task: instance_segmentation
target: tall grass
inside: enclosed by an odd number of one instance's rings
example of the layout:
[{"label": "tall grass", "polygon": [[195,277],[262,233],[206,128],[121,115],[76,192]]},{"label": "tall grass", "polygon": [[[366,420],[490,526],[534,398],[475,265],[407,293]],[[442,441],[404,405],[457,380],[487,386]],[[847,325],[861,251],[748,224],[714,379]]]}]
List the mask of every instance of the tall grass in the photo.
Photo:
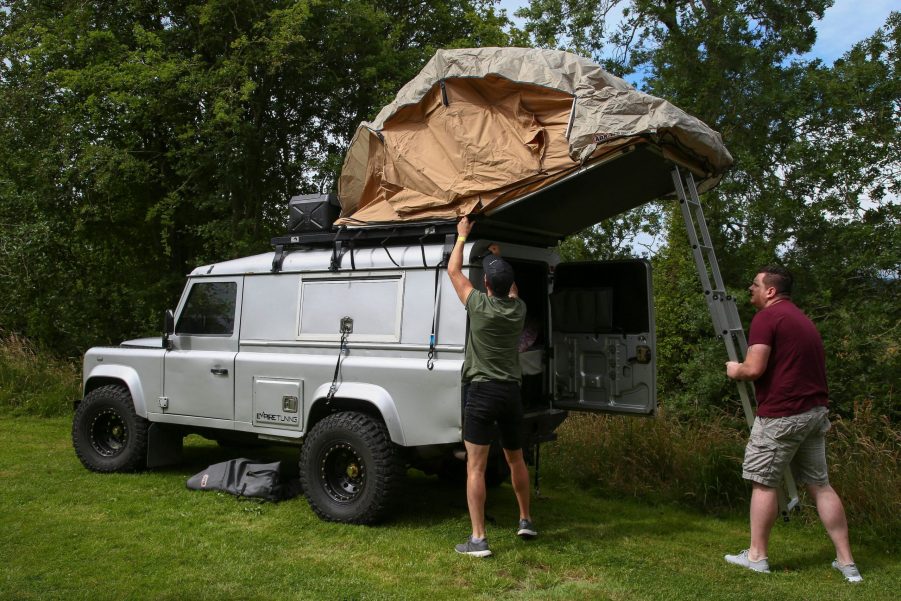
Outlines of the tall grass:
[{"label": "tall grass", "polygon": [[744,435],[737,420],[722,416],[701,422],[699,417],[684,421],[662,412],[656,419],[648,419],[606,415],[572,414],[558,431],[560,441],[548,448],[550,477],[573,479],[581,485],[632,497],[684,503],[713,511],[738,508],[746,502],[747,494],[739,469],[743,452]]},{"label": "tall grass", "polygon": [[[747,427],[742,419],[727,414],[705,419],[694,417],[684,421],[663,412],[656,420],[600,415],[573,414],[559,430],[560,441],[547,450],[548,477],[574,480],[581,485],[616,494],[660,502],[673,502],[694,506],[713,513],[747,509],[751,486],[740,477]],[[851,526],[890,540],[901,541],[901,429],[886,417],[872,415],[870,404],[860,404],[852,419],[834,418],[827,444],[830,480],[844,501]],[[805,492],[801,490],[801,509],[798,518],[805,521],[817,521],[816,512]]]},{"label": "tall grass", "polygon": [[838,491],[844,502],[852,523],[868,526],[890,540],[901,541],[901,445],[901,427],[892,424],[888,417],[873,415],[871,403],[856,403],[853,419],[832,418],[833,427],[828,442],[831,482]]},{"label": "tall grass", "polygon": [[80,395],[81,375],[78,367],[67,361],[55,358],[51,354],[39,352],[26,340],[14,334],[7,334],[0,330],[0,414],[17,416],[28,415],[47,417],[67,415],[72,411],[72,400]]}]

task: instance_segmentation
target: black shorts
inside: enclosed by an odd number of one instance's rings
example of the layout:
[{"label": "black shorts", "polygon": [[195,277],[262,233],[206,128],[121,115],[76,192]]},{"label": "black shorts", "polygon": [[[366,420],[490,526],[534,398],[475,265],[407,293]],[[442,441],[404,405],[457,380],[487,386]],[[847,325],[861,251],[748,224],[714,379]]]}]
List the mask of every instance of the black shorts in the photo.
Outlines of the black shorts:
[{"label": "black shorts", "polygon": [[469,383],[466,390],[463,426],[464,440],[473,444],[488,445],[496,438],[499,430],[502,447],[508,450],[517,450],[522,448],[522,427],[523,411],[521,402],[520,387],[517,382],[499,381],[482,381]]}]

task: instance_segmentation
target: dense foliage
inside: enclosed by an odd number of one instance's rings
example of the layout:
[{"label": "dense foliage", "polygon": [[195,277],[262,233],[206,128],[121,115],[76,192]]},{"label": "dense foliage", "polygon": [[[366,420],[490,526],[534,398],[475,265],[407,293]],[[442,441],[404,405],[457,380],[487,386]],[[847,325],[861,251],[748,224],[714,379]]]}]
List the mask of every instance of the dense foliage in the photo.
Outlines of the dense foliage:
[{"label": "dense foliage", "polygon": [[293,194],[331,189],[351,135],[360,121],[371,118],[438,48],[507,44],[494,8],[477,1],[457,0],[435,4],[397,0],[210,0],[135,0],[114,2],[18,0],[0,3],[0,148],[0,288],[0,325],[73,357],[91,345],[159,331],[163,309],[174,304],[186,273],[198,264],[267,250],[270,236],[282,232],[286,201]]},{"label": "dense foliage", "polygon": [[[201,263],[267,250],[269,237],[281,230],[286,199],[292,194],[332,189],[348,141],[359,121],[372,117],[439,47],[527,44],[566,48],[594,57],[614,73],[632,78],[646,91],[668,99],[721,131],[737,162],[733,171],[704,201],[727,285],[740,297],[758,264],[782,262],[798,274],[797,302],[818,322],[827,344],[834,406],[848,415],[861,403],[896,418],[901,356],[898,343],[901,318],[901,157],[901,76],[899,66],[900,13],[833,65],[800,58],[815,42],[814,24],[829,4],[829,0],[534,0],[521,13],[525,28],[515,31],[489,0],[454,0],[438,3],[391,0],[137,0],[110,2],[59,0],[0,1],[0,315],[0,327],[73,358],[89,346],[158,331],[163,308],[174,305],[186,271]],[[563,251],[578,258],[620,256],[643,249],[631,237],[641,229],[658,238],[648,249],[655,263],[661,400],[678,412],[706,412],[710,407],[733,406],[734,390],[716,366],[724,360],[721,344],[713,337],[678,214],[665,202],[601,225],[566,243]]]}]

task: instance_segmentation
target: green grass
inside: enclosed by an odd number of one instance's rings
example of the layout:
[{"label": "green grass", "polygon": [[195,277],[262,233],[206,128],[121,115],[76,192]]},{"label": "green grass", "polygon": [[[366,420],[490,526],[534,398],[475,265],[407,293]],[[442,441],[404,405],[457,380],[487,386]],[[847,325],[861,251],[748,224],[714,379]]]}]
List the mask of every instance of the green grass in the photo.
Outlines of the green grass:
[{"label": "green grass", "polygon": [[[402,501],[388,523],[372,528],[319,522],[302,498],[275,504],[256,504],[220,494],[187,491],[184,480],[208,465],[229,458],[229,452],[194,436],[188,439],[185,463],[177,468],[133,474],[98,475],[83,469],[70,447],[68,418],[0,417],[0,599],[459,599],[463,598],[602,599],[896,599],[901,581],[901,564],[889,541],[852,533],[855,554],[865,579],[861,586],[848,585],[828,565],[834,553],[819,525],[799,520],[775,526],[770,555],[774,573],[766,577],[726,565],[721,555],[746,547],[747,525],[743,512],[720,518],[677,506],[617,498],[566,484],[561,462],[563,441],[546,446],[543,462],[550,474],[532,511],[542,536],[528,544],[514,537],[515,503],[509,484],[489,492],[488,513],[497,520],[488,529],[495,557],[483,561],[457,555],[451,548],[469,532],[463,489],[415,474],[406,481]],[[257,457],[282,459],[293,469],[297,450],[270,448],[245,452]]]}]

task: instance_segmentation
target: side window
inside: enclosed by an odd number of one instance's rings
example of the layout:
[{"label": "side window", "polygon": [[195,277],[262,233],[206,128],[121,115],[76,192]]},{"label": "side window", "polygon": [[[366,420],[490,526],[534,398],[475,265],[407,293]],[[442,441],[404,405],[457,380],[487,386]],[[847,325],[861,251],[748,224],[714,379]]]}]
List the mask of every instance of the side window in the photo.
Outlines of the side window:
[{"label": "side window", "polygon": [[237,285],[235,282],[212,282],[208,283],[195,283],[192,287],[175,329],[175,333],[181,335],[187,334],[198,335],[231,335],[234,329]]}]

